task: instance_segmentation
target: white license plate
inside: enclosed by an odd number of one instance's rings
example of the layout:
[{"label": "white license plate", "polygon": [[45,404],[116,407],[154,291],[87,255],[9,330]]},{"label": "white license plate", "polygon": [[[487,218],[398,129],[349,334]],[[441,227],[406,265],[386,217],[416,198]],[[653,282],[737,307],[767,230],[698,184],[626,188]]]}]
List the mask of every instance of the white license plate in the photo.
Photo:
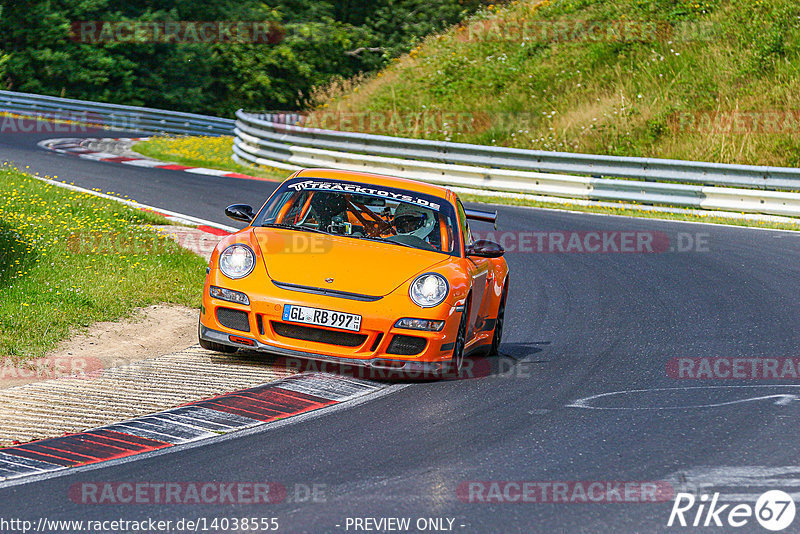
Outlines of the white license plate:
[{"label": "white license plate", "polygon": [[362,316],[353,314],[302,306],[292,305],[284,305],[283,310],[283,320],[292,322],[317,325],[359,332],[361,324]]}]

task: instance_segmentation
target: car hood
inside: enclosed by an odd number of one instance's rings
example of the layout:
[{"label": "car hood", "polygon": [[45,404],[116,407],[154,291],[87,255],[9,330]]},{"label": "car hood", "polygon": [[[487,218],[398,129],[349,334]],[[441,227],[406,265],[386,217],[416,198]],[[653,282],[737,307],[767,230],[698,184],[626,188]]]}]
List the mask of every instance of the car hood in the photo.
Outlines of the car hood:
[{"label": "car hood", "polygon": [[414,275],[431,269],[450,258],[441,253],[410,248],[402,246],[339,236],[332,236],[291,230],[271,228],[253,228],[253,235],[259,246],[269,277],[276,282],[375,296],[387,295]]}]

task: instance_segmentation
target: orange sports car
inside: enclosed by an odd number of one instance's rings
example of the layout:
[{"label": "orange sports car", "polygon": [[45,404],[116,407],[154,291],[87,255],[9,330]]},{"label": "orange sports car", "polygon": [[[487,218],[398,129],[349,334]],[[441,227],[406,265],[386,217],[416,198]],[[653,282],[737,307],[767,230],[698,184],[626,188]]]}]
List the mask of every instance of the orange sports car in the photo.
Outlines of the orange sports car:
[{"label": "orange sports car", "polygon": [[478,350],[496,354],[501,341],[508,288],[508,268],[502,246],[487,240],[472,241],[470,221],[496,222],[496,213],[465,210],[457,196],[447,188],[403,179],[350,171],[307,169],[294,173],[276,189],[256,214],[249,205],[237,204],[225,208],[228,217],[249,223],[247,227],[221,240],[212,254],[205,283],[199,325],[200,345],[211,351],[232,352],[241,348],[288,356],[439,376],[460,371],[465,353]]}]

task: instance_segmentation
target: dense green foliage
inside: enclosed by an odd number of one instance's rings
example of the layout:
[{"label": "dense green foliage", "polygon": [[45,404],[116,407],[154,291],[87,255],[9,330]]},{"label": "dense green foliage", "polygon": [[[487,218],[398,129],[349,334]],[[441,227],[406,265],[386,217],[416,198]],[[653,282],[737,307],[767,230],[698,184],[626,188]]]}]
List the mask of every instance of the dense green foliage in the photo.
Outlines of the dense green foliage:
[{"label": "dense green foliage", "polygon": [[[109,0],[0,0],[0,87],[10,90],[230,116],[235,109],[296,109],[313,87],[328,82],[333,76],[344,77],[377,70],[426,35],[451,25],[481,5],[481,0],[271,0],[264,2],[253,0],[131,0],[116,2]],[[79,21],[256,21],[272,23],[284,37],[277,43],[183,43],[77,42],[70,39],[71,23]]]},{"label": "dense green foliage", "polygon": [[789,166],[800,166],[800,4],[795,0],[534,0],[521,0],[496,8],[484,8],[445,34],[427,38],[423,44],[377,75],[348,90],[322,92],[315,121],[343,129],[362,129],[361,117],[379,116],[383,122],[371,121],[369,132],[546,150]]}]

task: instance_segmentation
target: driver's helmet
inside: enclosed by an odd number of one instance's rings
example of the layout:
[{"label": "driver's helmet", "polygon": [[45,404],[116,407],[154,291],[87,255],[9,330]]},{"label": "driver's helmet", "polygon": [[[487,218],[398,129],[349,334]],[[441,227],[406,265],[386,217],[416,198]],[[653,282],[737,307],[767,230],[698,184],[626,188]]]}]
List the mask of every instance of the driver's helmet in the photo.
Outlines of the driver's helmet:
[{"label": "driver's helmet", "polygon": [[435,223],[435,218],[432,211],[423,207],[407,203],[400,203],[396,209],[394,215],[393,224],[400,235],[412,235],[424,240],[433,230]]}]

